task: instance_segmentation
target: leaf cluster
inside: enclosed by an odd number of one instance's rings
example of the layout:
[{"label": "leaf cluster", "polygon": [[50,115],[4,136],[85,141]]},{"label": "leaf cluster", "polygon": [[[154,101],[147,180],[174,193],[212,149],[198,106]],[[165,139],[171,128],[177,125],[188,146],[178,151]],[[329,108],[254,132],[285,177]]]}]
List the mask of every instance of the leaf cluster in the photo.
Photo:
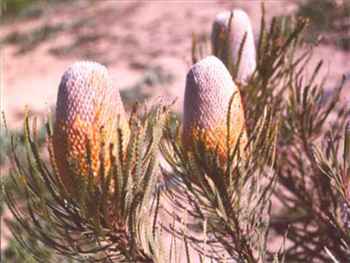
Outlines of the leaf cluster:
[{"label": "leaf cluster", "polygon": [[[195,143],[194,151],[188,151],[181,141],[181,121],[161,104],[143,112],[132,110],[130,121],[131,135],[124,152],[125,139],[120,129],[116,129],[117,143],[108,145],[101,141],[101,147],[109,151],[101,151],[100,160],[103,164],[108,152],[112,169],[100,168],[97,181],[90,173],[86,178],[77,172],[74,177],[77,192],[73,195],[67,192],[56,170],[53,156],[48,165],[40,156],[29,118],[26,119],[24,136],[27,146],[26,162],[19,160],[15,147],[15,140],[11,141],[14,166],[12,178],[16,191],[6,190],[6,201],[20,226],[12,224],[12,230],[19,242],[40,261],[45,250],[36,249],[18,233],[22,230],[48,248],[54,249],[58,254],[81,262],[185,262],[209,260],[219,262],[327,262],[331,260],[345,262],[349,257],[350,237],[348,228],[349,212],[349,132],[346,128],[350,110],[338,100],[345,78],[330,96],[325,91],[326,78],[318,82],[322,61],[318,63],[309,76],[307,72],[313,53],[313,47],[305,43],[302,36],[307,24],[305,19],[275,18],[267,27],[263,8],[259,41],[257,47],[257,68],[247,83],[237,83],[241,92],[247,122],[248,140],[243,150],[239,147],[242,141],[238,140],[233,147],[227,147],[226,162],[221,161],[217,150],[210,150],[200,141]],[[208,44],[193,37],[192,62],[206,55]],[[230,65],[227,53],[221,55],[235,81],[240,64]],[[176,241],[184,244],[184,258],[173,260],[177,250]],[[48,151],[52,154],[52,129],[49,121],[47,127]],[[232,106],[230,103],[226,123],[227,135],[233,128],[230,124]],[[280,250],[270,246],[271,235],[280,239]],[[20,193],[26,196],[26,203],[18,202],[16,196]],[[86,161],[92,163],[87,144]],[[230,138],[222,138],[229,145]],[[238,57],[242,54],[243,40]]]},{"label": "leaf cluster", "polygon": [[[131,136],[125,152],[122,150],[123,138],[120,128],[115,131],[119,134],[119,141],[114,145],[105,145],[111,149],[109,153],[113,160],[112,167],[108,172],[101,167],[98,177],[98,184],[90,173],[87,179],[80,174],[75,173],[75,182],[77,191],[73,194],[68,193],[55,169],[55,158],[50,158],[51,168],[40,157],[37,144],[29,127],[30,123],[29,117],[26,118],[25,129],[25,138],[27,145],[27,163],[20,162],[13,141],[12,146],[13,161],[16,168],[11,176],[17,192],[5,190],[6,201],[21,228],[33,239],[41,242],[47,247],[54,250],[59,254],[84,262],[131,262],[150,262],[150,251],[160,251],[154,232],[154,210],[150,206],[154,190],[158,181],[156,170],[158,165],[157,148],[160,139],[166,111],[164,107],[156,107],[145,116],[137,116],[136,110],[130,117]],[[12,230],[20,244],[31,252],[39,262],[45,262],[42,249],[34,250],[29,241],[18,235],[18,225],[10,224]],[[48,121],[47,126],[48,148],[51,153],[52,132]],[[17,194],[23,194],[27,198],[25,203],[17,203]],[[86,155],[87,160],[91,165],[91,157],[88,149]],[[112,147],[116,148],[117,156],[112,156]],[[99,160],[103,161],[105,157],[102,152]]]}]

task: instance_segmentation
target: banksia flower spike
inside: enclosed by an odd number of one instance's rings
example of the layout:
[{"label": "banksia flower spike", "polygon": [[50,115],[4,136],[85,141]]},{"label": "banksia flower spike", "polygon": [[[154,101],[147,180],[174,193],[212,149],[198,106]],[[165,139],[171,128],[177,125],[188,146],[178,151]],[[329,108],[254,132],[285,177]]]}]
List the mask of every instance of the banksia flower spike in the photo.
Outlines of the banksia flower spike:
[{"label": "banksia flower spike", "polygon": [[218,14],[214,21],[212,29],[211,38],[213,50],[213,54],[222,60],[229,70],[239,64],[239,66],[234,75],[234,81],[246,82],[256,69],[256,53],[252,28],[249,17],[243,10],[236,9],[231,12],[227,11]]},{"label": "banksia flower spike", "polygon": [[[74,190],[73,179],[74,174],[88,175],[89,165],[87,159],[87,152],[89,147],[93,176],[97,175],[101,165],[103,165],[107,171],[111,161],[108,147],[111,143],[115,144],[118,136],[118,126],[121,130],[125,142],[129,134],[129,130],[127,120],[118,89],[112,86],[111,80],[105,67],[97,63],[91,62],[77,62],[68,68],[62,77],[58,93],[56,109],[56,118],[53,136],[53,146],[55,162],[57,166],[58,173],[68,191]],[[102,151],[105,151],[105,163],[101,164],[99,156]],[[70,161],[75,162],[75,167],[79,170],[73,170]],[[106,145],[103,150],[101,142]]]},{"label": "banksia flower spike", "polygon": [[[213,150],[218,152],[220,160],[224,162],[227,156],[227,137],[229,140],[229,146],[233,148],[241,134],[240,149],[242,154],[246,139],[244,112],[239,91],[232,79],[230,74],[222,62],[214,56],[210,56],[193,65],[187,75],[184,103],[184,119],[182,139],[185,146],[189,149],[193,148],[196,143],[201,142],[209,150]],[[227,117],[231,98],[232,98],[230,122],[230,135],[227,134]]]}]

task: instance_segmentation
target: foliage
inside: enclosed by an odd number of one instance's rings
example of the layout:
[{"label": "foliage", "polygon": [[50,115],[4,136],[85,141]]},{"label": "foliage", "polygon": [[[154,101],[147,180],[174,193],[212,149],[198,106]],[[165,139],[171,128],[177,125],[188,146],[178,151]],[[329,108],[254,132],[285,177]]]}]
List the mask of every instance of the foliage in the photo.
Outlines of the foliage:
[{"label": "foliage", "polygon": [[[135,112],[131,117],[130,122],[132,129],[132,135],[125,156],[121,148],[124,139],[118,130],[120,142],[114,146],[118,155],[114,160],[111,171],[107,172],[102,168],[99,175],[101,179],[98,185],[93,184],[94,179],[91,174],[86,181],[80,174],[76,175],[76,183],[81,190],[73,195],[68,194],[54,170],[49,170],[46,164],[40,158],[37,147],[29,128],[29,118],[26,119],[25,136],[28,147],[27,157],[28,163],[27,169],[19,162],[14,147],[13,152],[16,165],[16,170],[12,177],[18,189],[17,193],[10,192],[6,188],[6,200],[13,214],[22,227],[33,239],[42,241],[47,247],[55,249],[59,253],[83,262],[90,261],[94,258],[99,261],[108,260],[129,261],[149,261],[149,250],[154,251],[159,245],[155,241],[153,222],[151,213],[152,209],[148,208],[157,180],[155,170],[157,166],[157,145],[159,141],[165,109],[161,108],[156,108],[145,116],[137,117]],[[15,235],[23,247],[29,249],[34,255],[38,261],[43,262],[42,250],[34,250],[28,241],[23,239],[21,235]],[[26,208],[16,201],[16,194],[21,192],[26,196]],[[51,127],[47,124],[48,139],[51,140]],[[10,225],[15,234],[19,232],[14,223]],[[51,166],[55,166],[55,160],[51,157]],[[146,238],[139,234],[150,233]],[[86,158],[90,159],[88,150]],[[106,157],[101,154],[101,160]]]},{"label": "foliage", "polygon": [[[26,19],[37,18],[41,16],[44,12],[45,7],[48,5],[52,5],[67,2],[71,2],[74,0],[62,0],[58,1],[54,0],[1,0],[0,7],[1,13],[4,17],[6,21],[11,21],[14,19]],[[91,0],[92,3],[95,0]]]},{"label": "foliage", "polygon": [[314,0],[309,0],[301,3],[298,8],[297,15],[309,18],[311,22],[311,24],[308,30],[307,39],[309,41],[316,41],[320,35],[324,38],[323,43],[335,45],[341,49],[346,50],[350,50],[350,37],[349,33],[350,27],[349,23],[350,15],[350,2],[346,0],[341,1],[327,0],[320,1]]},{"label": "foliage", "polygon": [[[11,159],[6,157],[11,156],[11,144],[15,144],[16,146],[17,157],[20,162],[25,162],[26,158],[26,141],[23,132],[15,131],[11,131],[7,128],[5,118],[3,118],[3,123],[2,128],[5,132],[2,133],[0,139],[0,147],[2,150],[0,153],[0,165],[3,167],[9,167]],[[2,258],[8,262],[23,262],[27,263],[36,261],[30,252],[23,249],[14,237],[7,240],[8,244],[5,249],[4,247]],[[24,202],[26,196],[17,191],[19,190],[13,182],[9,171],[3,169],[1,175],[1,188],[11,192],[17,192],[17,202]],[[24,239],[27,239],[31,246],[39,248],[46,251],[44,259],[47,259],[55,257],[53,251],[46,248],[39,242],[28,236],[18,223],[12,221],[11,223],[15,225],[18,232]],[[37,137],[37,146],[40,150],[44,147],[46,140],[46,130],[45,126],[40,126],[37,130],[36,139]],[[8,225],[10,219],[5,216],[5,211],[6,207],[4,201],[3,194],[2,192],[0,203],[1,208],[0,215],[4,217],[4,222]],[[62,261],[66,263],[70,261]]]},{"label": "foliage", "polygon": [[350,142],[349,124],[344,128],[344,132],[343,136],[335,137],[334,138],[331,132],[326,135],[327,139],[322,147],[315,147],[314,152],[315,159],[321,174],[328,177],[330,179],[335,192],[336,197],[341,204],[340,209],[331,211],[328,218],[330,224],[332,224],[339,240],[338,243],[339,246],[337,251],[328,248],[332,244],[327,244],[326,248],[333,262],[341,262],[345,258],[350,258],[350,220],[350,208],[349,210],[350,193],[349,176],[348,178],[350,163],[350,154],[349,150]]},{"label": "foliage", "polygon": [[[313,46],[305,43],[303,37],[307,24],[306,19],[276,18],[267,27],[263,10],[257,54],[257,69],[246,83],[238,83],[242,95],[249,137],[245,150],[247,154],[241,152],[238,141],[233,148],[227,147],[227,157],[224,163],[218,157],[217,150],[210,150],[200,142],[196,143],[193,152],[187,150],[181,139],[181,121],[172,114],[168,106],[161,103],[142,112],[135,107],[132,111],[130,119],[131,134],[125,153],[122,146],[124,141],[120,128],[115,130],[119,139],[115,145],[106,145],[101,141],[101,145],[109,150],[112,167],[109,171],[101,168],[96,181],[92,174],[86,177],[78,173],[74,175],[77,192],[73,195],[67,192],[54,168],[55,164],[50,143],[52,132],[50,121],[46,126],[49,145],[50,163],[45,163],[39,153],[34,128],[30,128],[30,118],[26,118],[24,136],[27,147],[25,160],[19,160],[13,139],[11,143],[14,166],[11,176],[15,188],[6,188],[6,201],[17,221],[10,224],[18,242],[39,261],[43,261],[46,248],[52,249],[60,256],[82,262],[171,262],[178,248],[175,243],[181,241],[184,245],[184,253],[181,262],[190,262],[197,257],[199,263],[206,260],[224,262],[346,262],[350,255],[349,202],[350,133],[346,127],[350,110],[338,100],[344,82],[328,97],[325,92],[325,78],[317,81],[322,61],[316,65],[310,76],[305,73],[312,56]],[[193,63],[210,53],[207,41],[201,41],[193,37]],[[272,248],[269,241],[273,231],[279,237],[281,244],[280,249]],[[229,68],[234,80],[239,68],[239,62]],[[23,239],[23,232],[41,245],[35,247],[29,240]],[[226,129],[230,131],[231,104],[229,106]],[[25,195],[26,202],[18,202],[17,195]],[[91,163],[89,148],[87,144],[86,160]],[[106,156],[103,150],[99,158],[102,164]],[[230,138],[222,138],[228,144]]]},{"label": "foliage", "polygon": [[65,23],[60,23],[55,25],[46,24],[27,33],[23,33],[15,32],[8,34],[1,42],[4,44],[15,44],[19,47],[16,53],[17,55],[24,54],[36,48],[42,42],[54,37],[59,32],[65,29]]},{"label": "foliage", "polygon": [[[16,55],[23,55],[37,48],[41,44],[54,38],[62,32],[72,29],[77,29],[83,26],[90,26],[88,17],[87,18],[70,21],[60,22],[54,22],[54,23],[47,21],[40,25],[34,28],[30,28],[29,30],[19,31],[15,30],[2,37],[0,40],[0,44],[6,45],[10,44],[16,46]],[[48,5],[59,4],[65,4],[65,0],[58,1],[40,0],[4,0],[2,8],[4,17],[3,22],[11,23],[13,19],[28,18],[33,17],[37,18],[49,11]],[[85,41],[92,41],[96,39],[96,36],[78,36],[78,40],[73,46],[80,45]],[[16,5],[16,1],[23,4],[18,4],[18,11],[16,8],[14,15],[8,10],[12,5]],[[49,52],[55,55],[59,55],[59,51],[54,49]]]},{"label": "foliage", "polygon": [[[269,222],[270,198],[275,181],[275,177],[265,172],[267,164],[272,161],[277,129],[273,122],[270,113],[265,112],[252,134],[247,147],[250,152],[247,157],[241,159],[238,144],[227,152],[227,164],[223,168],[216,151],[208,151],[202,143],[198,144],[194,153],[187,152],[181,142],[178,125],[175,129],[176,133],[169,130],[161,151],[172,168],[170,173],[164,170],[167,182],[172,182],[165,193],[176,209],[173,211],[169,210],[173,217],[188,225],[188,232],[183,233],[176,229],[171,230],[178,236],[184,235],[203,256],[208,252],[209,257],[220,261],[224,259],[222,255],[225,250],[226,260],[243,260],[247,262],[266,261],[268,257],[266,247],[266,240]],[[183,222],[182,214],[191,214],[189,222]],[[203,236],[198,237],[198,231],[202,232]],[[198,222],[196,227],[193,221]],[[259,255],[254,255],[257,250]],[[227,124],[230,130],[228,119]]]},{"label": "foliage", "polygon": [[130,109],[133,105],[135,101],[142,102],[150,98],[151,95],[149,91],[148,93],[144,90],[148,87],[152,87],[154,86],[161,85],[160,86],[168,84],[172,82],[174,77],[172,74],[166,71],[160,66],[153,66],[155,67],[150,67],[145,70],[145,72],[139,81],[138,81],[130,87],[124,88],[126,89],[121,90],[121,96],[124,104],[127,109]]},{"label": "foliage", "polygon": [[[280,116],[280,131],[276,147],[276,159],[273,170],[277,175],[277,182],[273,197],[274,202],[282,206],[282,210],[272,214],[270,229],[276,231],[281,238],[286,235],[286,245],[284,255],[286,261],[301,262],[319,261],[326,262],[330,260],[330,254],[342,262],[348,260],[348,249],[343,249],[349,237],[340,226],[339,218],[333,215],[344,205],[339,201],[337,193],[330,183],[329,177],[321,172],[312,153],[313,145],[325,139],[330,129],[334,138],[341,138],[341,132],[349,118],[349,110],[347,106],[339,102],[340,93],[345,81],[344,77],[331,96],[327,96],[324,86],[326,81],[326,76],[318,84],[316,79],[322,66],[322,60],[318,63],[310,76],[306,76],[306,68],[312,57],[312,45],[305,44],[305,40],[302,36],[307,26],[307,21],[302,19],[296,20],[291,17],[282,17],[274,18],[268,30],[265,24],[263,11],[261,27],[261,32],[257,49],[257,69],[247,84],[241,84],[240,87],[246,107],[246,114],[248,129],[252,130],[256,125],[258,117],[265,105],[270,105],[274,116]],[[194,41],[194,60],[198,59],[205,49],[205,45]],[[239,66],[239,62],[231,68],[231,73],[234,79]]]},{"label": "foliage", "polygon": [[3,11],[2,11],[5,16],[14,15],[18,14],[26,8],[27,8],[34,3],[38,1],[39,0],[3,0],[1,4],[2,5],[1,8]]},{"label": "foliage", "polygon": [[[9,151],[11,144],[11,137],[16,138],[17,142],[16,145],[22,149],[18,149],[19,152],[24,152],[25,150],[25,140],[24,135],[22,132],[16,131],[10,131],[9,132],[5,126],[4,129],[8,131],[0,135],[0,148],[4,150],[0,152],[0,165],[4,165],[8,161],[6,157],[9,156]],[[43,126],[38,129],[38,135],[37,133],[38,141],[38,147],[42,147],[44,145],[45,141],[45,127]]]}]

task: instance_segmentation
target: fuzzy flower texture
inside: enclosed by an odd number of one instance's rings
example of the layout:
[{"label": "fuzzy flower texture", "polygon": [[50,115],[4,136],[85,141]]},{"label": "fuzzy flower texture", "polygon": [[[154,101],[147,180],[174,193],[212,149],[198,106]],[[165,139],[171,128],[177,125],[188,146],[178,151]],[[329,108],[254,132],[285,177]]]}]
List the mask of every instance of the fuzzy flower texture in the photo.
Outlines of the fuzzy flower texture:
[{"label": "fuzzy flower texture", "polygon": [[[211,151],[217,150],[220,160],[224,162],[227,155],[227,137],[229,140],[229,145],[233,147],[242,133],[241,142],[241,150],[243,153],[244,142],[246,142],[245,124],[244,113],[239,90],[233,81],[230,74],[222,62],[217,58],[213,56],[209,56],[192,66],[187,76],[184,103],[183,137],[183,144],[191,150],[194,146],[195,142],[201,141]],[[227,117],[230,100],[233,95],[233,99],[231,107],[230,126],[230,134],[227,134]]]},{"label": "fuzzy flower texture", "polygon": [[53,146],[58,172],[65,186],[69,191],[74,185],[72,179],[74,173],[78,172],[85,175],[88,175],[88,163],[86,160],[86,155],[89,147],[92,162],[91,164],[93,173],[96,177],[100,167],[99,155],[102,150],[106,151],[104,167],[108,170],[110,164],[108,148],[101,149],[101,141],[105,141],[105,145],[116,142],[117,130],[119,126],[127,137],[129,134],[126,117],[123,105],[120,97],[119,90],[112,86],[112,82],[105,67],[97,63],[91,62],[77,62],[67,69],[62,78],[59,87],[56,108],[56,119],[53,137]]},{"label": "fuzzy flower texture", "polygon": [[[91,62],[77,62],[68,68],[62,77],[58,92],[56,108],[56,118],[53,137],[53,149],[58,173],[68,191],[74,191],[74,174],[78,172],[83,175],[88,174],[89,165],[86,160],[86,154],[89,148],[92,162],[91,166],[94,177],[96,176],[102,164],[108,170],[111,162],[110,158],[105,158],[105,163],[101,164],[99,158],[101,151],[108,151],[107,147],[101,149],[101,139],[107,145],[116,143],[117,137],[117,127],[121,130],[126,143],[130,134],[127,118],[118,89],[114,87],[105,67],[97,63]],[[234,10],[230,35],[232,60],[236,62],[239,50],[237,46],[242,40],[244,32],[248,33],[243,53],[242,64],[237,80],[233,80],[226,66],[218,57],[210,56],[200,61],[191,67],[187,75],[184,102],[182,142],[190,152],[197,141],[203,142],[209,150],[217,150],[221,160],[225,161],[227,146],[226,138],[229,138],[229,147],[233,146],[241,135],[240,148],[245,146],[247,135],[245,129],[244,111],[239,90],[234,82],[248,79],[255,69],[255,50],[250,22],[248,17],[242,10]],[[218,28],[221,34],[229,32],[226,30],[230,12],[225,12],[218,15],[213,26],[212,38],[216,39]],[[233,95],[233,101],[231,111],[231,132],[227,135],[227,118],[229,102]],[[214,54],[221,42],[213,41]]]},{"label": "fuzzy flower texture", "polygon": [[[241,82],[243,83],[249,80],[250,77],[254,72],[256,68],[256,50],[255,48],[253,31],[249,17],[245,12],[239,9],[236,9],[231,12],[227,11],[218,14],[215,19],[212,28],[211,39],[213,50],[213,54],[222,60],[227,67],[229,63],[235,66],[238,62],[240,49],[242,48],[242,52],[239,64],[239,69],[235,81]],[[226,59],[232,59],[229,61]]]}]

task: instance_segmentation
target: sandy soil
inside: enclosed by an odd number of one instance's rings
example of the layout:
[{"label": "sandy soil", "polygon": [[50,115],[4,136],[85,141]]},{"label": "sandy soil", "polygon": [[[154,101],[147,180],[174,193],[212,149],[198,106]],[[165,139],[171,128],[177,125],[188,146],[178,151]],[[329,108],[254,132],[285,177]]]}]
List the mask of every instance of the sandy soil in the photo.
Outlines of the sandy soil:
[{"label": "sandy soil", "polygon": [[[115,80],[115,85],[121,89],[126,89],[141,79],[146,69],[159,66],[167,72],[174,76],[174,81],[165,86],[153,87],[151,91],[152,95],[168,94],[179,98],[177,108],[181,109],[185,77],[187,71],[190,65],[191,35],[194,31],[198,35],[210,34],[212,20],[218,12],[236,7],[244,9],[251,17],[256,37],[258,33],[261,12],[259,1],[224,1],[155,1],[151,3],[144,1],[95,1],[93,6],[89,1],[76,1],[71,6],[59,4],[52,8],[45,9],[41,18],[8,23],[0,27],[0,38],[7,36],[11,33],[16,32],[22,33],[29,32],[46,25],[63,28],[27,52],[21,53],[21,47],[17,45],[4,45],[1,50],[2,66],[2,91],[3,107],[10,127],[19,127],[23,117],[24,106],[27,105],[35,113],[39,114],[46,113],[55,102],[61,74],[72,63],[78,60],[94,60],[108,66],[110,73]],[[326,64],[325,71],[329,70],[330,79],[329,86],[333,87],[342,74],[350,72],[349,60],[350,53],[345,53],[328,46],[321,46],[316,49],[314,62],[324,57]],[[273,15],[288,14],[295,10],[295,1],[266,1],[266,8],[269,19]]]}]

